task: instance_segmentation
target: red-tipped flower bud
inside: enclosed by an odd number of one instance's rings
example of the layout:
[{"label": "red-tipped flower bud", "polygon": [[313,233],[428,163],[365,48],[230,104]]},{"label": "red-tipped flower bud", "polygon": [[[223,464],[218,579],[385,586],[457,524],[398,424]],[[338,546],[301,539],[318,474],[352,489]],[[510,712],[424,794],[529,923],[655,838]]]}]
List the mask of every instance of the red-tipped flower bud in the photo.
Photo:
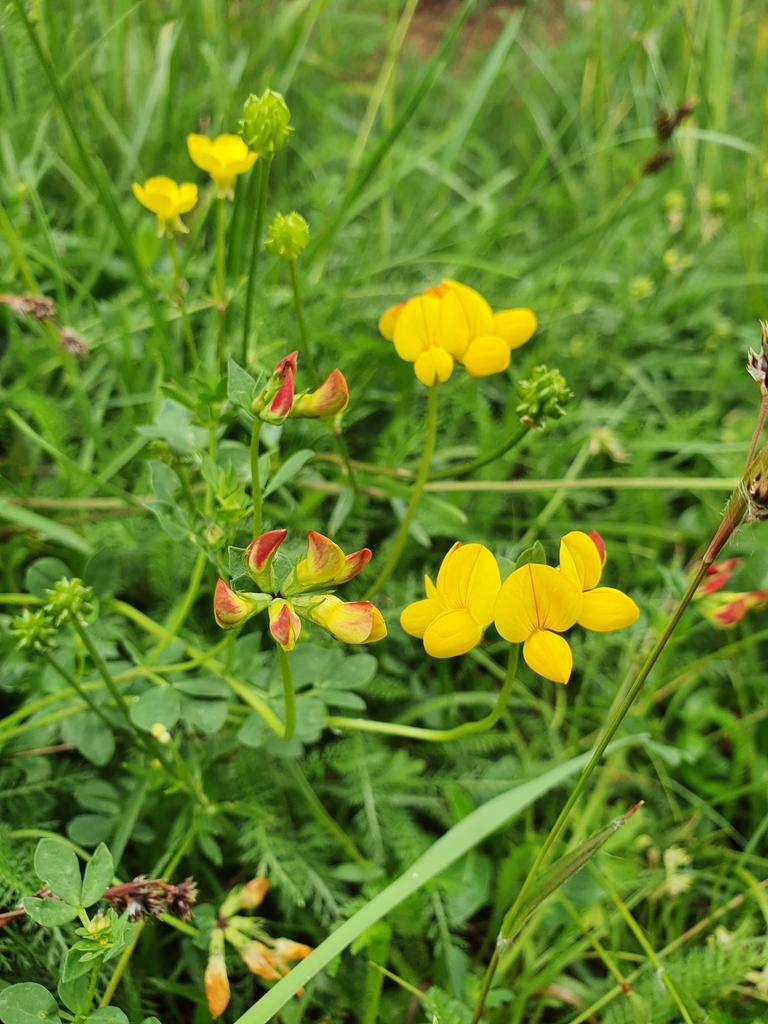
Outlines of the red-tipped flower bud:
[{"label": "red-tipped flower bud", "polygon": [[254,878],[246,884],[240,893],[239,900],[239,909],[254,909],[261,905],[269,888],[269,883],[268,879],[259,876]]},{"label": "red-tipped flower bud", "polygon": [[221,577],[217,582],[214,593],[213,608],[217,624],[224,629],[232,629],[242,624],[255,614],[261,611],[267,606],[269,599],[266,595],[235,593]]},{"label": "red-tipped flower bud", "polygon": [[277,551],[287,535],[287,530],[283,529],[268,531],[255,538],[244,552],[243,559],[246,570],[256,581],[264,591],[273,592],[274,588],[272,576],[272,564]]},{"label": "red-tipped flower bud", "polygon": [[270,632],[277,643],[288,653],[293,649],[301,631],[301,622],[290,602],[280,598],[272,601],[269,606]]},{"label": "red-tipped flower bud", "polygon": [[291,410],[293,404],[295,391],[295,375],[297,371],[297,362],[298,352],[294,351],[278,362],[269,381],[252,403],[252,411],[264,421],[278,425],[284,422]]},{"label": "red-tipped flower bud", "polygon": [[357,645],[375,642],[384,638],[387,634],[387,628],[380,611],[368,601],[345,603],[335,596],[330,595],[325,597],[318,603],[310,607],[305,614],[314,622],[326,630],[336,639],[345,643]]},{"label": "red-tipped flower bud", "polygon": [[349,392],[347,382],[340,370],[337,368],[332,370],[324,382],[313,392],[301,395],[295,399],[291,411],[291,416],[295,418],[311,418],[323,420],[329,420],[345,410],[349,401]]}]

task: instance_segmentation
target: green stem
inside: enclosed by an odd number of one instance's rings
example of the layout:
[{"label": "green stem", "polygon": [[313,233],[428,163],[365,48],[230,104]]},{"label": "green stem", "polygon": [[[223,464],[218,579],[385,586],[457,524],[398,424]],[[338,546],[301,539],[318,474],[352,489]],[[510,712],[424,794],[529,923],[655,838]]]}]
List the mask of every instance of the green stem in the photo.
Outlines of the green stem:
[{"label": "green stem", "polygon": [[485,975],[482,989],[470,1024],[478,1024],[483,1011],[485,1001],[499,958],[499,950],[513,939],[518,925],[518,913],[529,890],[573,808],[581,795],[610,742],[639,693],[642,686],[678,624],[711,564],[705,557],[654,646],[612,719],[542,846],[523,884],[513,905],[504,917],[495,951]]},{"label": "green stem", "polygon": [[199,551],[186,593],[180,606],[168,628],[166,635],[162,638],[147,659],[146,665],[152,665],[160,655],[177,636],[179,630],[186,619],[197,597],[202,580],[207,560],[205,552]]},{"label": "green stem", "polygon": [[103,996],[99,1004],[100,1008],[109,1006],[118,986],[127,965],[137,945],[144,927],[145,921],[140,921],[133,939],[123,951],[108,983]]},{"label": "green stem", "polygon": [[94,964],[92,972],[89,986],[83,1006],[83,1008],[74,1019],[73,1024],[80,1024],[89,1016],[95,994],[99,976],[100,958],[98,958]]},{"label": "green stem", "polygon": [[190,321],[183,297],[183,277],[180,270],[175,234],[171,233],[168,237],[168,245],[173,268],[174,280],[174,287],[182,321],[183,331],[187,347],[190,361],[190,370],[194,369],[198,361],[198,356]]},{"label": "green stem", "polygon": [[253,536],[258,537],[262,531],[262,498],[259,468],[259,440],[262,421],[256,416],[252,430],[250,451],[252,483],[253,519]]},{"label": "green stem", "polygon": [[223,364],[224,350],[224,340],[226,317],[225,288],[225,261],[226,239],[226,199],[218,199],[217,212],[216,255],[216,275],[215,296],[218,309],[219,323],[217,353],[217,366],[220,370]]},{"label": "green stem", "polygon": [[485,717],[476,721],[463,723],[452,728],[440,730],[429,729],[398,724],[330,716],[325,723],[330,727],[342,728],[396,735],[428,742],[446,742],[457,739],[465,735],[485,732],[494,726],[501,718],[514,685],[519,655],[520,644],[511,644],[508,663],[504,681],[492,711]]},{"label": "green stem", "polygon": [[360,865],[367,868],[370,864],[357,848],[352,840],[325,808],[299,766],[293,759],[287,759],[285,763],[288,770],[307,801],[315,817],[337,840],[346,851],[350,858]]},{"label": "green stem", "polygon": [[428,391],[427,417],[423,453],[417,476],[412,486],[408,505],[386,562],[378,576],[365,595],[366,600],[380,590],[397,565],[407,538],[409,529],[418,507],[428,476],[436,440],[437,426],[437,401],[438,385],[434,384]]},{"label": "green stem", "polygon": [[277,647],[284,689],[285,711],[285,719],[283,739],[290,740],[294,736],[296,724],[296,702],[294,685],[289,656],[278,642]]},{"label": "green stem", "polygon": [[46,651],[44,657],[54,669],[72,688],[77,694],[88,706],[108,727],[111,731],[113,726],[101,707],[95,702],[88,692],[83,689],[79,683],[50,653]]},{"label": "green stem", "polygon": [[243,335],[242,344],[242,358],[243,366],[247,366],[248,344],[252,314],[256,275],[260,253],[268,189],[269,175],[272,157],[272,153],[266,153],[261,156],[257,164],[258,176],[258,203],[256,208],[252,234],[252,245],[245,302]]},{"label": "green stem", "polygon": [[297,266],[297,261],[295,257],[288,260],[295,305],[300,347],[306,364],[311,383],[315,388],[319,386],[320,381],[314,361],[311,353],[309,339],[306,324]]},{"label": "green stem", "polygon": [[429,482],[444,479],[452,479],[468,475],[500,458],[522,441],[532,427],[528,424],[521,423],[513,435],[501,445],[488,454],[471,461],[428,475]]},{"label": "green stem", "polygon": [[85,625],[73,617],[71,621],[73,628],[84,645],[97,671],[102,678],[107,688],[121,713],[127,721],[132,732],[140,735],[130,716],[128,705],[117,687],[105,662],[96,647]]}]

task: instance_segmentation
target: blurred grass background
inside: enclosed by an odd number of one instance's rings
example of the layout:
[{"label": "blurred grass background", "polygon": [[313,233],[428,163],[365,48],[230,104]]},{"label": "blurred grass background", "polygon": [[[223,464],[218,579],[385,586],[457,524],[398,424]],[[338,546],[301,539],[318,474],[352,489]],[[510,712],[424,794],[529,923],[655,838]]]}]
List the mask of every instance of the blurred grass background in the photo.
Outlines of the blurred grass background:
[{"label": "blurred grass background", "polygon": [[[298,209],[310,223],[313,241],[301,263],[308,323],[321,371],[339,364],[353,388],[344,430],[354,458],[390,468],[413,467],[420,450],[424,391],[375,328],[383,309],[447,275],[481,290],[496,309],[527,304],[539,315],[540,329],[504,375],[477,382],[457,373],[443,392],[436,468],[494,445],[516,422],[514,384],[541,363],[561,368],[575,396],[566,416],[477,478],[529,487],[539,480],[611,478],[584,488],[446,492],[425,504],[399,576],[384,596],[393,641],[380,654],[386,680],[375,693],[383,715],[401,713],[416,700],[488,688],[471,660],[451,668],[427,662],[396,625],[397,613],[456,538],[481,541],[507,556],[538,536],[552,557],[562,531],[597,528],[609,544],[608,582],[628,588],[645,612],[634,633],[574,639],[577,673],[566,691],[524,674],[534,700],[513,709],[506,733],[427,751],[410,744],[410,767],[385,775],[392,749],[372,739],[334,744],[308,769],[323,787],[346,757],[368,759],[377,787],[356,807],[353,827],[389,871],[417,850],[430,812],[442,822],[462,815],[462,803],[569,751],[599,727],[622,679],[717,524],[730,480],[740,473],[760,398],[744,367],[747,347],[759,345],[759,317],[768,317],[766,249],[768,14],[755,0],[586,0],[518,5],[477,3],[444,55],[439,48],[459,7],[439,0],[293,0],[289,3],[210,0],[33,0],[27,7],[88,157],[78,150],[12,2],[0,10],[0,286],[4,292],[44,291],[91,346],[87,361],[63,360],[46,336],[4,314],[0,331],[0,401],[86,472],[140,495],[149,488],[135,427],[153,421],[160,400],[156,337],[136,266],[153,292],[169,287],[170,267],[152,222],[130,196],[130,183],[158,173],[198,181],[184,144],[188,131],[234,131],[244,96],[269,86],[286,93],[296,133],[274,163],[268,215]],[[717,909],[766,873],[766,612],[758,612],[724,635],[691,611],[627,725],[652,734],[659,749],[650,758],[620,753],[608,761],[574,827],[577,839],[604,822],[607,810],[643,796],[649,803],[637,849],[602,866],[632,902],[656,951]],[[610,973],[581,932],[590,923],[627,974],[646,954],[610,908],[609,883],[581,873],[564,902],[549,908],[524,935],[524,955],[495,1002],[498,1021],[573,1021],[604,992]],[[44,452],[2,417],[0,484],[6,496],[76,530],[92,550],[108,550],[121,571],[120,596],[159,615],[185,586],[191,562],[150,521],[55,505],[99,492],[81,471],[54,472]],[[491,858],[478,853],[447,916],[437,890],[394,922],[390,966],[413,984],[434,976],[457,998],[469,997],[476,965],[550,815],[537,810]],[[717,1020],[758,1020],[768,992],[746,973],[763,965],[764,897],[726,920],[731,932],[678,962],[682,978]],[[287,274],[264,260],[251,364],[268,367],[297,341]],[[365,1010],[353,1009],[372,976],[359,956],[325,993],[341,1020],[413,1020],[410,997],[388,983]],[[333,464],[312,463],[297,488],[274,497],[270,515],[297,531],[326,524],[335,507]],[[208,295],[214,226],[202,201],[184,246],[195,327],[211,342],[216,328]],[[3,590],[22,590],[25,567],[37,555],[54,553],[80,572],[81,555],[11,521],[1,529]],[[339,528],[339,543],[382,548],[397,522],[391,502],[368,496]],[[733,589],[750,590],[768,582],[768,550],[761,525],[745,529],[728,551],[744,555]],[[656,174],[642,175],[644,163],[656,150],[654,119],[692,96],[697,106],[668,143],[674,159]],[[598,1018],[607,1022],[678,1019],[647,976],[643,1011],[624,997]],[[673,846],[693,857],[693,876],[677,896],[661,853]],[[332,448],[322,430],[296,427],[282,456],[305,445]],[[128,225],[129,248],[104,204],[106,189]],[[235,326],[240,315],[236,248],[229,265]],[[206,598],[196,608],[195,628],[211,635]],[[311,1000],[285,1020],[318,1019]],[[421,720],[439,727],[449,713],[435,710]]]}]

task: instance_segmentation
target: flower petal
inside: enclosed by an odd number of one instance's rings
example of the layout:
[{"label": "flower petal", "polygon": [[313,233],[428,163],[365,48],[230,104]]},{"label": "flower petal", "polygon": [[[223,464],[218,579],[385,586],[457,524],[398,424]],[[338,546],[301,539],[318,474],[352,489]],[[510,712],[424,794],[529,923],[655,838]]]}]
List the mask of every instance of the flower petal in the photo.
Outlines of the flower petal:
[{"label": "flower petal", "polygon": [[591,590],[583,595],[583,605],[577,620],[580,625],[589,630],[603,632],[611,631],[623,628],[635,622],[639,616],[639,608],[631,598],[617,589],[604,587]]},{"label": "flower petal", "polygon": [[451,375],[453,367],[453,358],[446,350],[433,346],[416,357],[414,364],[414,370],[417,377],[425,386],[432,387],[437,383],[445,382]]},{"label": "flower petal", "polygon": [[441,598],[448,607],[455,609],[462,608],[468,610],[483,629],[493,620],[493,609],[501,583],[498,567],[492,553],[480,543],[454,546],[444,560],[438,580]]},{"label": "flower petal", "polygon": [[425,630],[423,639],[426,653],[434,658],[446,658],[465,654],[479,643],[482,637],[482,629],[466,608],[442,613]]},{"label": "flower petal", "polygon": [[379,319],[378,324],[379,333],[387,340],[392,341],[394,337],[395,326],[400,313],[406,304],[403,302],[394,305],[385,310]]},{"label": "flower petal", "polygon": [[179,188],[179,196],[176,212],[180,214],[188,212],[196,205],[198,198],[198,188],[196,184],[188,183],[183,183]]},{"label": "flower petal", "polygon": [[592,590],[599,583],[602,572],[602,563],[599,551],[595,543],[589,535],[580,531],[573,531],[562,537],[560,544],[560,559],[562,571],[577,583],[582,590],[587,591]]},{"label": "flower petal", "polygon": [[490,334],[477,337],[471,342],[462,359],[462,363],[467,371],[471,376],[480,378],[504,371],[510,365],[510,350],[502,337]]},{"label": "flower petal", "polygon": [[526,308],[515,308],[497,312],[493,318],[493,333],[500,335],[511,350],[516,348],[527,342],[535,332],[537,325],[537,318],[531,310]]},{"label": "flower petal", "polygon": [[[449,587],[454,588],[454,577],[452,567],[452,560],[455,552],[462,547],[462,542],[456,541],[446,554],[439,569],[436,584],[436,594],[440,595],[442,600],[447,600],[449,579],[451,582]],[[436,596],[430,594],[427,588],[427,596]],[[425,577],[425,587],[427,578]]]},{"label": "flower petal", "polygon": [[400,624],[404,631],[413,637],[422,638],[429,625],[441,614],[447,609],[439,600],[427,598],[413,603],[404,608],[400,616]]},{"label": "flower petal", "polygon": [[187,144],[190,157],[195,165],[212,175],[221,173],[221,164],[214,150],[213,143],[207,136],[192,133],[187,136]]},{"label": "flower petal", "polygon": [[573,663],[572,653],[568,643],[563,637],[546,630],[535,630],[524,643],[523,654],[525,661],[534,672],[554,682],[566,684],[571,674]]},{"label": "flower petal", "polygon": [[440,300],[427,296],[418,296],[407,301],[398,316],[394,327],[393,340],[398,355],[405,361],[415,362],[419,355],[435,344],[437,336],[437,331]]},{"label": "flower petal", "polygon": [[452,292],[458,301],[464,316],[468,333],[470,339],[485,334],[493,333],[493,315],[490,305],[477,291],[452,279],[444,279],[442,283],[446,290],[446,296]]},{"label": "flower petal", "polygon": [[583,596],[576,584],[563,573],[549,566],[531,562],[514,571],[503,583],[497,597],[494,613],[496,628],[503,637],[511,642],[524,642],[535,630],[550,629],[561,632],[569,628],[575,623],[581,609]]},{"label": "flower petal", "polygon": [[274,599],[269,606],[269,628],[274,639],[288,653],[294,648],[296,640],[299,636],[301,631],[301,622],[290,603],[283,599]]},{"label": "flower petal", "polygon": [[386,627],[380,612],[371,603],[366,601],[345,603],[333,595],[325,597],[308,612],[310,619],[328,631],[336,639],[347,644],[362,644],[383,638],[386,634]]},{"label": "flower petal", "polygon": [[338,585],[347,582],[359,573],[368,563],[372,556],[371,549],[365,548],[349,554],[344,558],[344,566],[341,571],[333,580],[334,585]]},{"label": "flower petal", "polygon": [[309,531],[307,537],[307,556],[296,565],[296,580],[302,588],[319,587],[332,582],[337,576],[343,572],[345,565],[345,557],[342,549],[330,539],[314,531]]},{"label": "flower petal", "polygon": [[456,292],[451,289],[447,291],[440,304],[438,334],[441,345],[448,351],[457,358],[462,358],[472,338],[466,316]]}]

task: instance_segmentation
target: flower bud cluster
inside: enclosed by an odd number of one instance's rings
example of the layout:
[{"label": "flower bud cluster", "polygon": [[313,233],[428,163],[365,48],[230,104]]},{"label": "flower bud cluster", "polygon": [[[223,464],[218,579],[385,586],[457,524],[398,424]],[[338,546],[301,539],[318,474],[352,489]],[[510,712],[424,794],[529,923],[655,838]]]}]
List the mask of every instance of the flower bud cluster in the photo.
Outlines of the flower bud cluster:
[{"label": "flower bud cluster", "polygon": [[558,369],[549,369],[543,364],[532,369],[530,378],[519,382],[517,391],[520,402],[515,409],[521,418],[535,426],[543,426],[546,417],[557,419],[565,415],[564,407],[573,396],[564,378]]},{"label": "flower bud cluster", "polygon": [[209,945],[209,956],[204,979],[205,991],[210,1013],[215,1018],[221,1016],[229,1005],[230,989],[226,961],[226,944],[230,943],[252,974],[274,982],[289,973],[289,963],[303,959],[312,952],[311,946],[285,938],[273,938],[265,931],[263,918],[243,916],[242,911],[255,909],[261,904],[269,887],[268,879],[257,877],[244,886],[231,890],[218,911],[216,927],[212,930]]},{"label": "flower bud cluster", "polygon": [[332,370],[324,382],[313,392],[295,393],[295,376],[297,372],[298,351],[294,351],[279,361],[266,385],[252,402],[252,412],[265,422],[278,425],[283,423],[287,417],[330,420],[346,409],[349,399],[349,393],[346,380],[338,368]]},{"label": "flower bud cluster", "polygon": [[251,93],[243,105],[243,116],[240,122],[240,133],[249,147],[258,154],[274,153],[285,147],[291,134],[294,130],[289,124],[291,113],[282,95],[268,88],[261,97]]},{"label": "flower bud cluster", "polygon": [[306,221],[301,215],[294,211],[286,215],[277,214],[268,230],[265,248],[270,255],[282,258],[289,262],[297,258],[303,251],[309,243],[309,227]]},{"label": "flower bud cluster", "polygon": [[56,632],[50,615],[44,609],[39,609],[33,612],[26,607],[20,615],[12,619],[11,634],[16,640],[18,649],[32,649],[41,652],[47,650],[55,645],[53,638]]},{"label": "flower bud cluster", "polygon": [[351,644],[366,644],[383,639],[388,630],[380,611],[367,601],[345,603],[331,593],[331,589],[353,578],[371,559],[371,551],[366,548],[347,555],[330,539],[313,531],[308,532],[306,557],[295,560],[287,572],[278,572],[276,555],[287,534],[287,530],[279,529],[263,534],[253,540],[243,554],[243,564],[247,574],[259,588],[259,592],[235,591],[222,579],[218,580],[214,594],[213,608],[217,624],[224,629],[236,628],[258,613],[268,609],[270,631],[275,641],[286,651],[292,650],[301,632],[301,620],[305,619],[319,625],[339,641]]},{"label": "flower bud cluster", "polygon": [[90,615],[94,607],[92,601],[93,593],[92,588],[84,586],[81,579],[76,578],[68,579],[64,577],[55,584],[53,589],[44,591],[48,600],[43,609],[54,618],[57,627],[64,622],[75,620],[82,623]]}]

